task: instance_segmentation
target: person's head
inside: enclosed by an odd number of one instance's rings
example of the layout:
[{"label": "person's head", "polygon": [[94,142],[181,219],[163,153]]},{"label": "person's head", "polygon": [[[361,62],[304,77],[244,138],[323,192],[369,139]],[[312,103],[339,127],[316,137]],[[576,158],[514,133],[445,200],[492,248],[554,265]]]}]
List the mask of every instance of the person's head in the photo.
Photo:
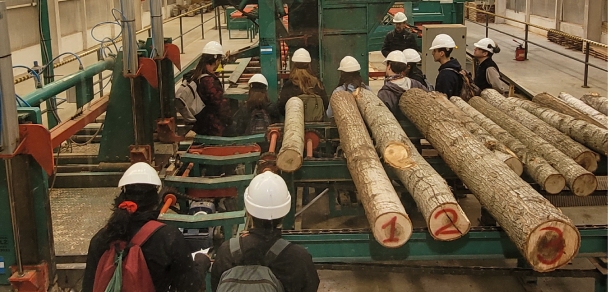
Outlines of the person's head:
[{"label": "person's head", "polygon": [[393,20],[393,22],[395,26],[395,30],[398,32],[401,32],[408,27],[407,20],[407,16],[402,12],[398,12],[394,15]]},{"label": "person's head", "polygon": [[457,47],[453,39],[449,35],[445,34],[440,34],[435,37],[429,50],[431,50],[435,62],[439,62],[443,64],[448,61],[453,50]]},{"label": "person's head", "polygon": [[474,57],[481,61],[492,56],[494,53],[498,53],[500,52],[500,48],[499,47],[492,39],[488,38],[484,38],[475,43],[474,45],[475,49],[474,50]]},{"label": "person's head", "polygon": [[211,41],[206,44],[202,50],[202,54],[198,64],[193,75],[193,78],[198,78],[203,74],[207,72],[214,72],[218,68],[221,63],[223,55],[223,49],[220,43],[215,41]]},{"label": "person's head", "polygon": [[361,70],[360,64],[358,62],[354,57],[350,56],[346,56],[340,61],[340,65],[338,69],[341,73],[339,82],[338,86],[347,86],[350,84],[355,87],[359,87],[363,82],[362,78],[359,71]]},{"label": "person's head", "polygon": [[246,102],[249,111],[256,109],[264,109],[268,105],[270,101],[268,97],[268,90],[267,92],[268,84],[267,79],[261,74],[255,74],[248,80],[249,89],[248,98]]},{"label": "person's head", "polygon": [[282,220],[290,210],[291,206],[291,196],[284,180],[278,175],[270,171],[266,171],[254,177],[245,191],[244,196],[244,204],[247,212],[253,219],[254,227],[260,228],[271,229],[277,228],[282,222]]},{"label": "person's head", "polygon": [[386,65],[386,76],[392,76],[398,74],[403,75],[407,67],[407,62],[405,56],[400,50],[396,50],[389,53],[383,63]]},{"label": "person's head", "polygon": [[406,49],[402,52],[407,62],[407,67],[405,71],[405,76],[409,74],[413,68],[417,66],[417,63],[421,62],[421,57],[419,53],[416,50],[412,49]]},{"label": "person's head", "polygon": [[316,87],[323,88],[318,78],[314,74],[311,68],[311,58],[309,52],[303,48],[299,48],[299,49],[295,51],[291,60],[293,61],[293,67],[291,70],[289,78],[293,84],[297,85],[304,94],[315,94],[314,89]]}]

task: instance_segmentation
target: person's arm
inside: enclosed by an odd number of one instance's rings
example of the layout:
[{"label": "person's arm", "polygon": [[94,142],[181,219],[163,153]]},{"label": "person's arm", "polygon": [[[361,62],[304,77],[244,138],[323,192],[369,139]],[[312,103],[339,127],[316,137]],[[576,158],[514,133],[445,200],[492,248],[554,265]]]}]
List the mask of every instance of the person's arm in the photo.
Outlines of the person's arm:
[{"label": "person's arm", "polygon": [[228,100],[224,96],[224,91],[221,83],[214,78],[210,76],[206,76],[201,78],[199,84],[203,88],[200,90],[198,89],[200,95],[205,94],[208,96],[207,101],[205,99],[206,106],[211,106],[216,108],[219,110],[216,114],[225,124],[230,125],[232,120],[230,108]]},{"label": "person's arm", "polygon": [[96,234],[91,240],[89,245],[86,263],[85,271],[83,276],[82,287],[82,292],[92,292],[94,287],[94,282],[98,264],[101,257],[105,251],[97,242],[98,235]]},{"label": "person's arm", "polygon": [[313,292],[317,291],[319,286],[320,280],[313,262],[311,255],[305,251],[304,257],[308,259],[304,261],[303,274],[305,281],[304,285],[305,285],[301,291],[306,292]]},{"label": "person's arm", "polygon": [[220,279],[223,273],[233,267],[233,262],[229,246],[229,241],[225,241],[220,247],[217,252],[214,263],[212,266],[211,275],[211,284],[212,292],[216,291],[220,282]]},{"label": "person's arm", "polygon": [[179,230],[174,227],[162,227],[165,228],[171,228],[173,229],[169,236],[166,238],[169,242],[167,251],[171,258],[169,269],[169,274],[171,281],[171,287],[175,287],[175,291],[180,292],[199,292],[205,290],[205,274],[201,274],[201,272],[205,267],[198,264],[196,266],[183,235]]},{"label": "person's arm", "polygon": [[449,72],[449,70],[440,70],[436,80],[435,91],[443,93],[449,98],[457,94],[453,92],[453,87],[452,80],[454,80],[453,76],[452,75],[456,75],[458,73],[453,72]]},{"label": "person's arm", "polygon": [[391,36],[392,32],[390,32],[386,34],[383,45],[381,51],[382,54],[385,58],[391,51],[391,47],[390,49],[391,43],[390,45],[391,40]]},{"label": "person's arm", "polygon": [[506,84],[501,80],[500,75],[497,69],[493,67],[489,67],[486,71],[486,78],[488,82],[492,85],[492,88],[499,92],[501,94],[508,92],[508,88]]}]

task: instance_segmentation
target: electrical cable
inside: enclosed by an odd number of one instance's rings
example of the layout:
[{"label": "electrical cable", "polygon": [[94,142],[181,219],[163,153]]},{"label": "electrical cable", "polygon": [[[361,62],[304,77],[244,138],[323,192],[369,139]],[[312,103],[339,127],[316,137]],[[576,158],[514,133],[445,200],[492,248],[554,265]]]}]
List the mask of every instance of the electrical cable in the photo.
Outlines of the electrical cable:
[{"label": "electrical cable", "polygon": [[44,71],[47,67],[51,65],[60,57],[66,55],[70,55],[74,56],[79,63],[79,69],[82,70],[84,69],[83,63],[79,56],[77,54],[70,52],[64,52],[55,57],[45,65],[42,67],[42,71]]},{"label": "electrical cable", "polygon": [[91,143],[99,134],[103,128],[104,127],[104,123],[102,123],[98,129],[90,139],[83,143],[80,143],[76,142],[70,137],[69,141],[74,144],[78,146],[85,146]]},{"label": "electrical cable", "polygon": [[27,73],[33,75],[36,80],[39,84],[41,82],[40,75],[34,70],[30,67],[22,65],[15,65],[11,67],[14,68],[20,68],[28,70]]},{"label": "electrical cable", "polygon": [[15,94],[16,98],[18,102],[19,105],[19,101],[20,102],[27,106],[27,107],[31,107],[31,105],[17,94]]}]

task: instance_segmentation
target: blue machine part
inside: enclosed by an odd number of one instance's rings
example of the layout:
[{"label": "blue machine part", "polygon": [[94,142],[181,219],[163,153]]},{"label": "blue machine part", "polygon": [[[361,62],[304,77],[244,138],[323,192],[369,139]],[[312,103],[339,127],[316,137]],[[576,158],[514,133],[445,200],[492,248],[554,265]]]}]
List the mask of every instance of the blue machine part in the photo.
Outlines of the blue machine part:
[{"label": "blue machine part", "polygon": [[269,55],[273,54],[273,47],[271,46],[262,46],[261,45],[260,50],[261,55]]},{"label": "blue machine part", "polygon": [[6,274],[5,268],[5,264],[4,259],[3,257],[0,257],[0,274]]}]

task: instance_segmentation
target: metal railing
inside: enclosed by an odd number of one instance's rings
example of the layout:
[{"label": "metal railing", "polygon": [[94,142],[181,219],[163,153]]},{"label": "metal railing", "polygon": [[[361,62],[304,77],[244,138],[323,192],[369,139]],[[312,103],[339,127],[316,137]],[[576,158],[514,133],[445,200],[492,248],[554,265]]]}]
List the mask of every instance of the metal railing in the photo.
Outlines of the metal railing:
[{"label": "metal railing", "polygon": [[[584,64],[583,84],[582,88],[589,88],[588,84],[589,66],[608,73],[608,70],[598,66],[589,62],[591,45],[600,46],[598,47],[608,48],[608,45],[569,34],[558,30],[546,28],[541,26],[522,21],[499,15],[484,10],[468,7],[469,13],[476,12],[485,13],[485,25],[469,19],[466,19],[473,23],[481,26],[485,26],[485,35],[487,38],[489,34],[489,30],[493,30],[502,34],[507,35],[524,42],[525,58],[527,61],[527,56],[529,49],[529,44],[531,44],[547,50],[578,62]],[[583,42],[585,46],[585,59],[583,60],[569,55],[543,45],[533,42],[529,40],[529,33],[530,27],[554,33],[573,40]],[[498,17],[503,19],[522,24],[525,26],[524,31],[524,38],[507,33],[491,27],[489,27],[489,17],[491,16]]]}]

